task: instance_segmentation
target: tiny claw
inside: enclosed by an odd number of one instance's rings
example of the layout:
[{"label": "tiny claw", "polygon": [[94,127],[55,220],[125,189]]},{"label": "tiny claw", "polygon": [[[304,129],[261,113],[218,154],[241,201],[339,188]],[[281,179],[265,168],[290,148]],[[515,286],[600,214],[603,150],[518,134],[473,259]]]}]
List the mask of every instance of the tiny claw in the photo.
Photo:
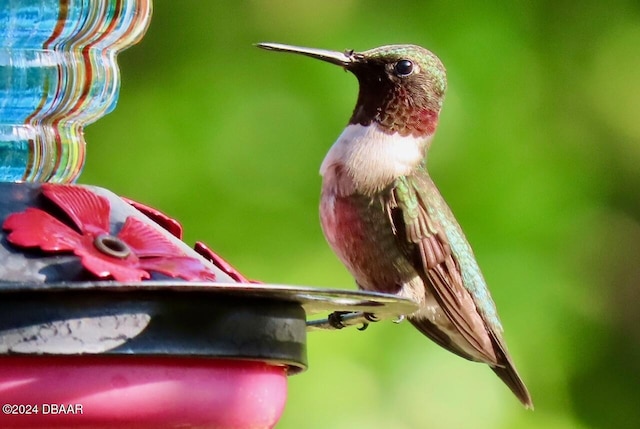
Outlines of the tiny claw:
[{"label": "tiny claw", "polygon": [[371,313],[364,313],[364,318],[369,321],[372,322],[378,322],[379,320],[377,316],[375,314]]},{"label": "tiny claw", "polygon": [[398,324],[404,321],[405,319],[405,315],[401,315],[392,321],[394,322],[392,323]]},{"label": "tiny claw", "polygon": [[364,313],[363,316],[366,321],[367,319],[367,322],[363,322],[363,324],[361,327],[357,328],[359,331],[363,331],[367,329],[369,325],[369,322],[378,322],[379,320],[377,316],[375,314],[371,313]]}]

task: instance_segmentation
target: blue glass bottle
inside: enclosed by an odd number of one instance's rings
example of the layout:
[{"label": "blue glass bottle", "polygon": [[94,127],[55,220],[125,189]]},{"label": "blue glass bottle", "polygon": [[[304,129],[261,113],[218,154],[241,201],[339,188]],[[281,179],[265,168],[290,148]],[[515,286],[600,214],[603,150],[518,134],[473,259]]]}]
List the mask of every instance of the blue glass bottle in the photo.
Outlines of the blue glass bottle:
[{"label": "blue glass bottle", "polygon": [[0,181],[69,183],[76,180],[84,164],[86,145],[83,135],[84,126],[107,114],[115,107],[119,86],[119,72],[115,59],[118,52],[137,42],[147,29],[151,14],[151,0],[3,0],[0,11]]}]

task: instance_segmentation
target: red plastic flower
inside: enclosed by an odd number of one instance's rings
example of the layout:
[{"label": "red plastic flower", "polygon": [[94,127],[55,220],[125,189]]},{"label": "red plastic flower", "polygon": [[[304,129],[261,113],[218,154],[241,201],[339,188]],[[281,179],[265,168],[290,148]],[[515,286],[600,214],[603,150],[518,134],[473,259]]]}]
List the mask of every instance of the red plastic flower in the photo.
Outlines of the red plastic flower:
[{"label": "red plastic flower", "polygon": [[196,252],[212,263],[223,272],[228,275],[237,282],[244,283],[251,283],[258,284],[262,282],[250,280],[246,278],[230,264],[220,256],[214,252],[202,242],[196,242],[194,249]]},{"label": "red plastic flower", "polygon": [[[211,250],[207,245],[202,242],[196,242],[194,249],[197,253],[206,259],[231,278],[237,282],[242,283],[246,283],[261,284],[261,282],[247,279],[230,264],[220,256]],[[128,203],[178,238],[182,240],[182,227],[179,222],[154,208],[127,198],[121,198]]]},{"label": "red plastic flower", "polygon": [[188,280],[215,280],[215,274],[196,258],[187,256],[178,246],[148,224],[132,216],[127,217],[124,224],[118,233],[114,235],[110,233],[110,205],[107,199],[79,186],[42,184],[42,194],[62,210],[69,217],[72,227],[47,212],[36,208],[28,208],[23,212],[10,214],[4,222],[3,228],[9,232],[7,239],[12,244],[21,247],[38,248],[46,252],[72,252],[80,258],[83,266],[98,278],[103,279],[113,278],[118,281],[137,281],[150,278],[150,271],[157,272],[171,277],[178,277]]}]

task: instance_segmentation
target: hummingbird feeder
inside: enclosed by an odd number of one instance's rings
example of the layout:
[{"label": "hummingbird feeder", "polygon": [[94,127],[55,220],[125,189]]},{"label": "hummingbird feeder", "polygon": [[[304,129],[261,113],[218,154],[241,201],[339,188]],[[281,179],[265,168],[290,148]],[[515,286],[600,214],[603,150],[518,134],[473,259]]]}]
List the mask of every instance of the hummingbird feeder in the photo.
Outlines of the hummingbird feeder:
[{"label": "hummingbird feeder", "polygon": [[[82,128],[114,109],[118,97],[119,81],[116,53],[141,40],[151,17],[151,0],[14,0],[0,7],[0,156],[0,393],[3,405],[0,427],[126,427],[271,428],[278,422],[287,398],[287,377],[307,369],[306,332],[312,330],[358,324],[375,313],[376,318],[391,318],[414,311],[415,303],[382,294],[265,284],[249,281],[201,242],[192,248],[181,240],[181,224],[158,211],[98,187],[76,184],[84,163],[86,146]],[[309,316],[344,311],[337,323],[332,318],[308,320]]]}]

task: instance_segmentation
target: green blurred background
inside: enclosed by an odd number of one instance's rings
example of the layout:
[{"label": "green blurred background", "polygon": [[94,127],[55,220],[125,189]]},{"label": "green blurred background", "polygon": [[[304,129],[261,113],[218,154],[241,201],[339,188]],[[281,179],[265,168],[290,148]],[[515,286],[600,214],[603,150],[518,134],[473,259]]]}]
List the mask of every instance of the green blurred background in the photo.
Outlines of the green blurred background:
[{"label": "green blurred background", "polygon": [[155,0],[152,24],[142,43],[119,56],[123,82],[118,109],[87,129],[88,161],[80,182],[99,185],[156,207],[182,221],[187,241],[203,240],[248,276],[268,282],[354,289],[352,279],[327,247],[318,224],[319,164],[351,114],[357,91],[356,79],[335,67],[309,59],[257,50],[252,44],[263,40],[331,49],[366,49],[388,43],[416,43],[434,50],[448,68],[449,87],[437,136],[430,153],[429,168],[471,241],[501,314],[510,350],[535,399],[536,411],[525,411],[489,369],[444,352],[406,324],[379,323],[367,329],[309,335],[309,372],[290,378],[289,400],[279,428],[640,428],[640,37],[640,4],[632,1],[455,2],[325,0],[316,2],[259,1],[223,2]]}]

